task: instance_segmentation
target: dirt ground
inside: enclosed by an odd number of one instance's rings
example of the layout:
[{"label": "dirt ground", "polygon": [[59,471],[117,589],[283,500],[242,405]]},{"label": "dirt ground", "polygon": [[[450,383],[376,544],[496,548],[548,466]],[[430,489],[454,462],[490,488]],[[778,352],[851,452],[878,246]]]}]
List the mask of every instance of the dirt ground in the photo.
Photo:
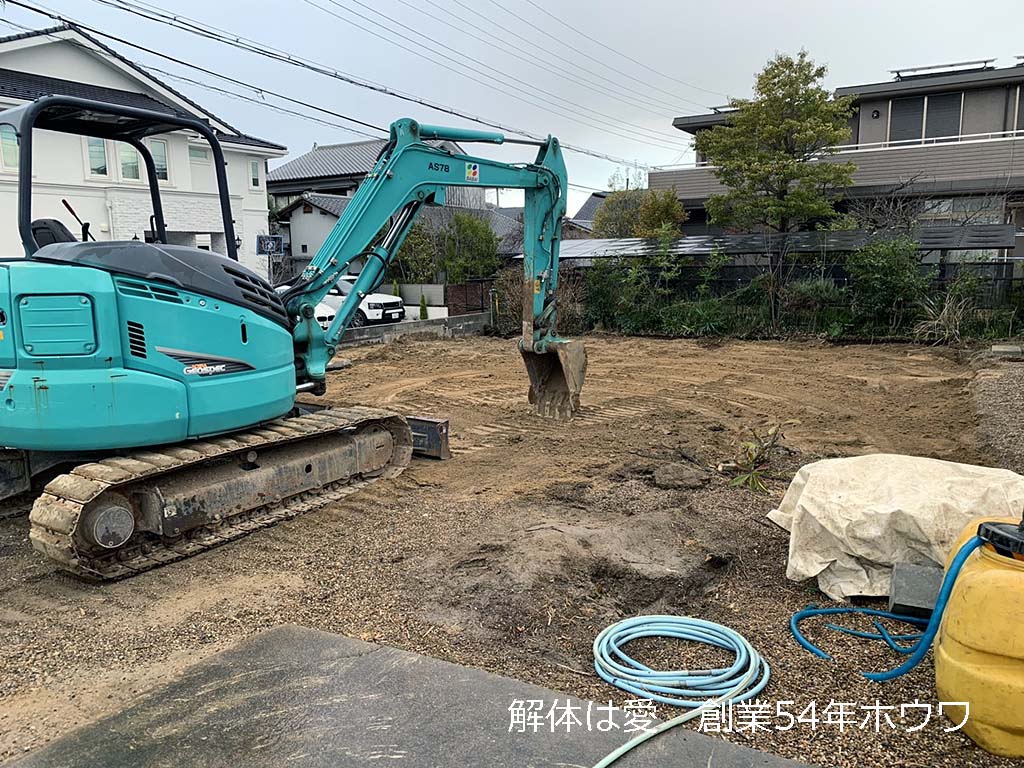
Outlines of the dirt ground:
[{"label": "dirt ground", "polygon": [[[1015,465],[1017,457],[998,450],[972,395],[979,366],[946,351],[919,347],[727,342],[722,344],[595,337],[586,339],[590,358],[582,418],[560,427],[527,413],[525,376],[513,342],[497,339],[411,340],[344,351],[354,365],[331,375],[329,401],[392,407],[400,412],[450,418],[455,457],[449,462],[418,460],[398,479],[187,561],[104,586],[87,585],[56,572],[31,551],[23,516],[0,521],[0,760],[22,753],[127,705],[189,666],[253,633],[288,621],[455,661],[598,701],[625,700],[591,672],[591,643],[602,627],[625,616],[647,613],[682,613],[725,623],[744,634],[772,663],[772,681],[762,698],[794,701],[791,710],[835,700],[861,705],[934,702],[930,661],[900,680],[879,686],[860,678],[858,670],[890,668],[900,660],[867,642],[809,633],[837,656],[834,662],[819,661],[796,646],[788,630],[789,615],[811,602],[826,602],[813,586],[784,580],[788,536],[764,519],[799,466],[816,458],[877,452],[908,453],[966,462]],[[919,733],[802,724],[787,732],[731,734],[727,738],[806,762],[829,766],[955,766],[1011,764],[989,756],[935,718]],[[731,455],[742,431],[795,418],[772,468],[769,496],[733,487],[713,467]],[[661,665],[698,666],[714,661],[712,654],[651,644],[642,651]],[[667,464],[708,473],[707,485],[687,490],[664,480]],[[988,386],[1002,374],[988,370]]]}]

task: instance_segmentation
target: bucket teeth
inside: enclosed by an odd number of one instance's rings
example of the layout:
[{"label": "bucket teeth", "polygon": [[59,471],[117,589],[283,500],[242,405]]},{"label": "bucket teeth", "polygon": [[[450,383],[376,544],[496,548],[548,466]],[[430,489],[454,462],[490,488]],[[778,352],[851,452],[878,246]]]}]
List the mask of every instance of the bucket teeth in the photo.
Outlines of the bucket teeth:
[{"label": "bucket teeth", "polygon": [[543,417],[561,420],[570,420],[580,408],[580,394],[584,381],[587,363],[586,351],[582,342],[565,340],[549,342],[547,352],[539,353],[520,348],[530,381],[529,401],[534,407],[535,412]]}]

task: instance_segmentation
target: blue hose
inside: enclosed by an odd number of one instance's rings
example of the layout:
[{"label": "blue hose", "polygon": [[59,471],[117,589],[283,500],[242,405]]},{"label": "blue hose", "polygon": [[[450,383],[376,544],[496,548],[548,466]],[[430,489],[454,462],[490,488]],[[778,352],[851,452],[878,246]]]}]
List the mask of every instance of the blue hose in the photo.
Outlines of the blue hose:
[{"label": "blue hose", "polygon": [[[602,759],[594,768],[606,768],[639,744],[676,726],[700,716],[705,710],[718,707],[727,702],[743,701],[757,696],[767,684],[770,676],[770,666],[746,639],[733,630],[720,624],[695,618],[664,615],[654,615],[626,619],[604,629],[596,638],[593,645],[595,671],[602,679],[623,690],[662,703],[685,708],[689,710],[626,743]],[[723,648],[736,654],[732,666],[713,669],[657,671],[633,659],[622,649],[628,642],[643,637],[667,637],[692,641]]]},{"label": "blue hose", "polygon": [[[856,614],[892,619],[914,624],[926,624],[924,631],[918,634],[892,635],[875,618],[874,625],[880,631],[877,635],[831,625],[827,626],[850,635],[885,641],[889,647],[903,654],[908,654],[909,658],[896,668],[882,673],[861,673],[868,679],[879,682],[891,680],[908,672],[918,665],[927,653],[938,631],[945,608],[957,577],[966,560],[984,542],[976,535],[961,546],[945,574],[933,612],[928,621],[872,609],[847,607],[831,608],[821,608],[810,606],[794,614],[789,624],[794,637],[801,646],[824,659],[831,659],[829,655],[808,641],[799,631],[799,623],[806,618],[819,615]],[[916,640],[915,644],[909,647],[900,646],[895,640]]]}]

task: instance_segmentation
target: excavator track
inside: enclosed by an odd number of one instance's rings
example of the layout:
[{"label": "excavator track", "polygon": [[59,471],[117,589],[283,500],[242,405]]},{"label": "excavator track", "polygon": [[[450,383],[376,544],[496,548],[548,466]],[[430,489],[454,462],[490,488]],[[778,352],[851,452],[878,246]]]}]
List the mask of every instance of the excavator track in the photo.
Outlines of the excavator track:
[{"label": "excavator track", "polygon": [[[119,580],[175,560],[186,558],[342,498],[380,480],[395,477],[403,471],[412,457],[412,434],[405,418],[385,410],[354,407],[281,418],[252,429],[197,442],[143,450],[79,465],[48,483],[30,512],[32,546],[59,567],[89,581]],[[124,530],[129,512],[134,518],[124,542],[108,540]]]}]

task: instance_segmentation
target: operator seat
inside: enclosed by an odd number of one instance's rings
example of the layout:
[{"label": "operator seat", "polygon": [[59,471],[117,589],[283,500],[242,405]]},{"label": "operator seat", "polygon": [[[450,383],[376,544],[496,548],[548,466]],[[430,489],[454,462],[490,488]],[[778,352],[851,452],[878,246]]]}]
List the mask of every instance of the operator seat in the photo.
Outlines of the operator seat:
[{"label": "operator seat", "polygon": [[40,247],[54,243],[77,242],[77,238],[72,233],[60,220],[49,218],[44,218],[31,221],[31,228],[33,236]]}]

